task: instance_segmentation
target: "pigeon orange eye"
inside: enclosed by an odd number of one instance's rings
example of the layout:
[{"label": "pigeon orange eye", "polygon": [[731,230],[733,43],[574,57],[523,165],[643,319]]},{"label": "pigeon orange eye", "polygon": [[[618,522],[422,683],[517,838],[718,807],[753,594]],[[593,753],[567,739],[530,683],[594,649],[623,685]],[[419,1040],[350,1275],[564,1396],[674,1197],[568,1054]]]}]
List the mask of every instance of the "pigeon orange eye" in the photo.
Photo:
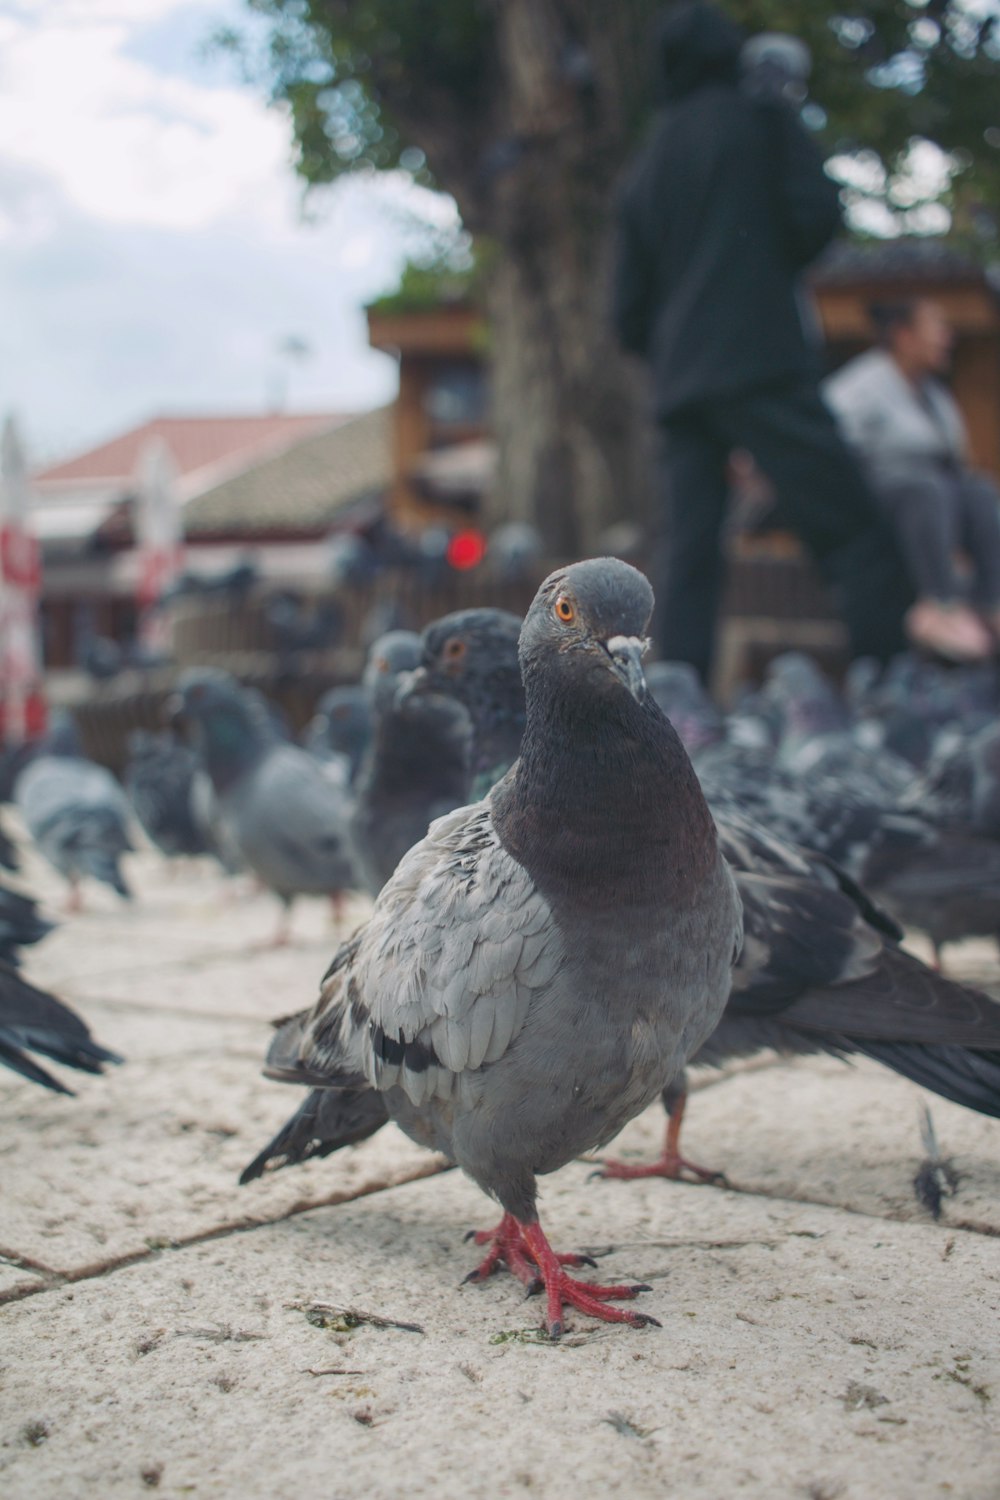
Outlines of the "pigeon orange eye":
[{"label": "pigeon orange eye", "polygon": [[576,611],[572,601],[564,595],[557,598],[554,608],[558,619],[564,623],[570,623],[576,618]]},{"label": "pigeon orange eye", "polygon": [[466,651],[466,643],[459,638],[451,638],[445,644],[443,653],[446,659],[453,661],[458,661],[463,657]]}]

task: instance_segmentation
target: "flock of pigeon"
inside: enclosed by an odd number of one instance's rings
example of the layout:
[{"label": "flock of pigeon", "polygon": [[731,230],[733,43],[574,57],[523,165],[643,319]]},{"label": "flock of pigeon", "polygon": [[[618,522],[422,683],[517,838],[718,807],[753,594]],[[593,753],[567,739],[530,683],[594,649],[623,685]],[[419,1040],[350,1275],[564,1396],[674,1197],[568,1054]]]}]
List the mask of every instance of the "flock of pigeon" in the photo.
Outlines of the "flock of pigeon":
[{"label": "flock of pigeon", "polygon": [[[286,916],[296,895],[366,890],[376,899],[368,921],[336,951],[315,1006],[279,1023],[265,1074],[309,1089],[297,1112],[243,1173],[242,1181],[367,1138],[389,1120],[461,1166],[501,1207],[499,1224],[474,1236],[484,1255],[468,1279],[480,1281],[502,1265],[546,1301],[545,1328],[558,1338],[568,1305],[592,1317],[638,1325],[655,1321],[627,1306],[644,1287],[599,1285],[571,1274],[583,1259],[555,1252],[538,1222],[535,1178],[603,1145],[660,1094],[668,1115],[663,1155],[648,1166],[604,1161],[603,1176],[719,1177],[680,1153],[687,1063],[714,1066],[756,1053],[863,1055],[970,1109],[1000,1117],[1000,1006],[902,950],[902,924],[924,930],[936,948],[963,936],[1000,934],[1000,725],[995,674],[902,658],[882,673],[856,663],[841,693],[801,654],[777,658],[764,684],[724,717],[685,666],[642,663],[653,596],[646,578],[623,562],[603,558],[560,569],[543,582],[524,621],[492,608],[450,614],[418,635],[395,630],[373,646],[361,684],[331,690],[299,746],[265,702],[220,670],[190,671],[181,678],[172,712],[185,734],[135,735],[124,785],[84,758],[64,724],[20,768],[11,794],[37,847],[68,880],[74,904],[84,875],[129,895],[119,864],[128,844],[129,805],[165,855],[212,853],[227,870],[247,869],[280,898]],[[48,930],[30,898],[0,887],[0,1059],[34,1081],[66,1091],[30,1053],[93,1071],[115,1060],[64,1005],[25,982],[17,953]]]}]

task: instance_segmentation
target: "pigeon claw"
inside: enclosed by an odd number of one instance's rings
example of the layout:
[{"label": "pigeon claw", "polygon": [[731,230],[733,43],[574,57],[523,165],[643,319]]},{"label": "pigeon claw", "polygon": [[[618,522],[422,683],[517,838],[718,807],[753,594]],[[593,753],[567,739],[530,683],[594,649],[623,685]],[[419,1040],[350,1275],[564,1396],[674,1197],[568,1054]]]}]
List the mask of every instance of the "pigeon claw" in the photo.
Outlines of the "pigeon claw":
[{"label": "pigeon claw", "polygon": [[510,1214],[505,1214],[494,1230],[477,1232],[474,1237],[477,1243],[490,1245],[486,1255],[464,1282],[483,1282],[502,1264],[523,1283],[528,1297],[544,1291],[546,1298],[546,1329],[551,1338],[558,1339],[564,1331],[563,1308],[567,1305],[598,1320],[625,1323],[635,1327],[660,1325],[650,1316],[606,1305],[612,1301],[631,1300],[641,1292],[651,1289],[645,1284],[604,1285],[584,1282],[569,1275],[565,1268],[595,1264],[590,1257],[554,1252],[538,1222],[523,1224]]},{"label": "pigeon claw", "polygon": [[589,1177],[609,1180],[634,1180],[656,1177],[684,1182],[729,1187],[725,1172],[701,1167],[685,1158],[672,1153],[665,1153],[653,1163],[634,1164],[616,1160],[606,1160]]}]

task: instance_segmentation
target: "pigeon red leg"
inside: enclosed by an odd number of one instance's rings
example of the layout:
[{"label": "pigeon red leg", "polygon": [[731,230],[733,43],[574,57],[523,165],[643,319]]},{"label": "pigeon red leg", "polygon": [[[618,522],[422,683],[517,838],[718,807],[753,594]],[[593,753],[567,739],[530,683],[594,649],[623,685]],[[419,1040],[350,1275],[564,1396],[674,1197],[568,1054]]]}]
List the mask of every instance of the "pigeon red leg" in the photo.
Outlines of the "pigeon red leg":
[{"label": "pigeon red leg", "polygon": [[682,1093],[675,1101],[668,1114],[667,1127],[663,1153],[657,1161],[646,1165],[638,1165],[615,1160],[606,1160],[595,1175],[608,1179],[631,1180],[658,1176],[672,1180],[686,1180],[685,1172],[692,1174],[695,1180],[725,1185],[726,1179],[723,1172],[703,1168],[680,1155],[680,1136],[687,1095]]},{"label": "pigeon red leg", "polygon": [[606,1306],[610,1300],[629,1300],[648,1287],[640,1284],[606,1285],[585,1283],[569,1276],[564,1268],[595,1264],[590,1258],[576,1254],[559,1254],[553,1250],[538,1223],[522,1224],[512,1214],[506,1213],[494,1229],[476,1232],[470,1236],[478,1245],[489,1245],[488,1252],[480,1264],[464,1280],[482,1282],[503,1264],[531,1290],[544,1290],[547,1301],[546,1327],[551,1337],[558,1338],[563,1330],[563,1305],[567,1304],[599,1320],[628,1323],[633,1326],[658,1325],[650,1316]]},{"label": "pigeon red leg", "polygon": [[478,1282],[486,1279],[503,1264],[527,1286],[533,1288],[538,1282],[538,1270],[528,1257],[518,1221],[510,1213],[505,1213],[499,1224],[492,1229],[472,1232],[469,1236],[478,1246],[489,1245],[487,1254],[477,1267],[465,1277],[465,1282]]},{"label": "pigeon red leg", "polygon": [[525,1245],[538,1268],[546,1296],[546,1327],[551,1339],[559,1338],[564,1331],[563,1308],[567,1304],[593,1318],[604,1321],[626,1323],[635,1327],[661,1325],[649,1315],[606,1305],[611,1300],[631,1300],[641,1291],[651,1289],[644,1284],[603,1285],[586,1283],[568,1275],[563,1264],[566,1258],[558,1255],[551,1247],[538,1221],[520,1226]]}]

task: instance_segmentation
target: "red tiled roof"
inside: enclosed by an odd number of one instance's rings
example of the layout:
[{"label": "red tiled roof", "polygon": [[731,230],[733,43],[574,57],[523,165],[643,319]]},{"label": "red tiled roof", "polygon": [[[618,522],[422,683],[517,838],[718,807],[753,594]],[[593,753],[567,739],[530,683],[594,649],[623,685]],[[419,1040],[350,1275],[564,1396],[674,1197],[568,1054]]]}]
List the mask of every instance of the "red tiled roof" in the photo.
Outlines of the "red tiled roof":
[{"label": "red tiled roof", "polygon": [[280,448],[314,431],[331,429],[350,419],[347,413],[312,413],[241,416],[157,417],[97,447],[34,474],[35,481],[56,482],[123,480],[133,477],[143,447],[152,436],[163,437],[182,476],[216,464]]}]

